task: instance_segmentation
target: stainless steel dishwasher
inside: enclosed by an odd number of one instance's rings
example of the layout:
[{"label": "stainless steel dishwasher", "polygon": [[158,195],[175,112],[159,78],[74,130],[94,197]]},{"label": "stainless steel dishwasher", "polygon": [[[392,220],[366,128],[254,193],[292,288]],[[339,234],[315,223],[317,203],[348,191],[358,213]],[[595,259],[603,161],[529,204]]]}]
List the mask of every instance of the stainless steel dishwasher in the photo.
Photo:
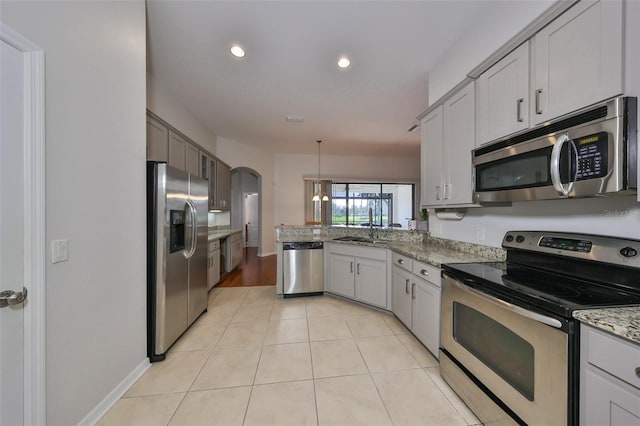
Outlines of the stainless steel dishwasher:
[{"label": "stainless steel dishwasher", "polygon": [[322,294],[324,290],[323,279],[323,242],[290,242],[288,243],[283,243],[283,293],[284,297],[290,297],[306,295]]}]

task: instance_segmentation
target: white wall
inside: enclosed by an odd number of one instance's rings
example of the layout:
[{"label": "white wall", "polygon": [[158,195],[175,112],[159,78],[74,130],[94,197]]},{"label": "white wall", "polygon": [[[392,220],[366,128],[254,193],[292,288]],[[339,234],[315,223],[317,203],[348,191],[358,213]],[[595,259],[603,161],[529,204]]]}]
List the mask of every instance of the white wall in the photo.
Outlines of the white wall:
[{"label": "white wall", "polygon": [[192,115],[190,111],[183,106],[173,95],[162,86],[151,73],[147,72],[146,76],[147,80],[147,108],[155,114],[210,152],[215,155],[217,150],[216,137],[212,132]]},{"label": "white wall", "polygon": [[[275,224],[298,225],[304,224],[304,177],[317,177],[317,155],[287,154],[275,154]],[[420,157],[376,157],[354,156],[338,156],[322,155],[321,176],[331,178],[364,179],[371,179],[381,182],[411,182],[418,183],[420,179]],[[416,184],[416,194],[421,192]]]},{"label": "white wall", "polygon": [[274,200],[274,168],[273,155],[270,151],[262,150],[253,146],[222,137],[218,137],[218,151],[217,155],[233,168],[242,167],[246,167],[254,170],[260,174],[262,186],[260,191],[262,204],[261,239],[260,249],[258,255],[261,256],[271,255],[276,253],[275,243]]},{"label": "white wall", "polygon": [[[597,234],[640,239],[640,205],[633,196],[616,198],[599,198],[564,200],[536,201],[514,203],[511,207],[475,208],[467,209],[467,215],[460,221],[438,220],[431,211],[430,217],[430,230],[432,235],[457,240],[499,247],[506,231],[515,230],[538,230],[561,231]],[[476,238],[476,229],[485,229],[485,241]]]},{"label": "white wall", "polygon": [[429,79],[428,104],[431,105],[464,79],[469,72],[476,67],[551,6],[556,0],[522,0],[520,1],[495,1],[484,14],[478,17],[473,26],[469,27],[467,32],[448,50],[429,73]]},{"label": "white wall", "polygon": [[46,240],[69,239],[69,262],[46,265],[46,329],[47,423],[51,425],[75,425],[129,374],[146,361],[146,352],[145,111],[145,7],[144,1],[108,2],[24,2],[2,1],[1,6],[2,21],[44,49],[46,65]]}]

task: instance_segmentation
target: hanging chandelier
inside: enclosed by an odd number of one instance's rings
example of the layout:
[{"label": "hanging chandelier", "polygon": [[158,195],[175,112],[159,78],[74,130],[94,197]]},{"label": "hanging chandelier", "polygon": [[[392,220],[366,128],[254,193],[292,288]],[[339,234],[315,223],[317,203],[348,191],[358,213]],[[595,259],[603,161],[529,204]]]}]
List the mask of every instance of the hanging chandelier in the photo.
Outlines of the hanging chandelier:
[{"label": "hanging chandelier", "polygon": [[329,201],[329,197],[325,194],[322,193],[322,184],[320,172],[320,163],[321,159],[320,152],[320,145],[322,141],[321,140],[317,140],[318,148],[318,178],[317,182],[319,186],[319,190],[314,195],[312,199],[312,201]]}]

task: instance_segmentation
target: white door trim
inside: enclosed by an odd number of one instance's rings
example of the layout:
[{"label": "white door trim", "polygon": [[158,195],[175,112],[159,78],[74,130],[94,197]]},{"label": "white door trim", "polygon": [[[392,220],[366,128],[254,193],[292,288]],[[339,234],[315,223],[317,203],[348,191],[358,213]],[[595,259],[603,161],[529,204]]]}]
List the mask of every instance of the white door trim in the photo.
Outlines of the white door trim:
[{"label": "white door trim", "polygon": [[46,425],[45,324],[45,270],[46,266],[45,201],[45,74],[44,51],[11,28],[0,22],[0,39],[24,53],[25,64],[24,93],[24,177],[25,191],[24,195],[25,257],[32,262],[24,268],[25,286],[28,290],[28,299],[24,306],[24,425]]}]

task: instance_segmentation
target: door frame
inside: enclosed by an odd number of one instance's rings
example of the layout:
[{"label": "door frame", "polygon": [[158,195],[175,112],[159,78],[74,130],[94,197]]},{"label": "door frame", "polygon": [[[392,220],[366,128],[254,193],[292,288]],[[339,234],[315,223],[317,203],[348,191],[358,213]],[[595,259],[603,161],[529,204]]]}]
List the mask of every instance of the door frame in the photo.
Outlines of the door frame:
[{"label": "door frame", "polygon": [[44,50],[0,21],[0,39],[23,53],[24,63],[24,202],[23,208],[25,229],[24,254],[26,259],[31,259],[31,263],[24,265],[25,286],[29,291],[27,301],[24,305],[24,421],[26,425],[46,425],[45,322],[46,237],[45,230],[45,61]]}]

